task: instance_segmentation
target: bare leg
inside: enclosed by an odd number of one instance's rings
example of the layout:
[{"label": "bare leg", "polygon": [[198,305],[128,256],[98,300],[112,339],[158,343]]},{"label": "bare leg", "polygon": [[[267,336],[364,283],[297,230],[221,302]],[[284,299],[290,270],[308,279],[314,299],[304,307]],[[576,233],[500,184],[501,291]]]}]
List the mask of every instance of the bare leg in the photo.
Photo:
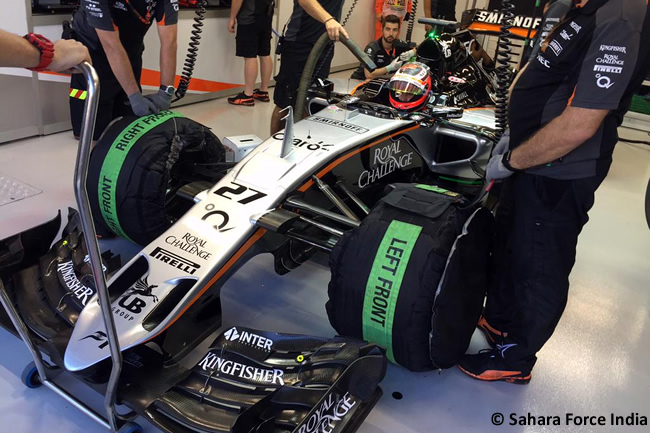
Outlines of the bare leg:
[{"label": "bare leg", "polygon": [[284,127],[284,122],[282,119],[286,113],[281,112],[282,108],[275,106],[272,115],[271,122],[271,126],[270,131],[272,136],[273,135],[285,128]]},{"label": "bare leg", "polygon": [[268,86],[271,78],[272,70],[272,60],[270,56],[261,56],[260,59],[260,68],[261,82],[260,91],[268,91]]},{"label": "bare leg", "polygon": [[258,67],[257,56],[252,58],[245,58],[245,86],[244,93],[249,96],[253,95],[255,82],[257,78],[258,71]]}]

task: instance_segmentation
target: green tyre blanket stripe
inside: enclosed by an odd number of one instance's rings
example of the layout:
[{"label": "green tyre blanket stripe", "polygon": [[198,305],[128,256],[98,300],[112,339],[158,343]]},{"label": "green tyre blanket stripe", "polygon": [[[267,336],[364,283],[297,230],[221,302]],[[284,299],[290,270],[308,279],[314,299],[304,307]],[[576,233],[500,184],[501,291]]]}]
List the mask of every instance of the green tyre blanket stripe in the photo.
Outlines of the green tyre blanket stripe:
[{"label": "green tyre blanket stripe", "polygon": [[393,323],[400,289],[411,254],[423,227],[395,220],[391,222],[382,240],[371,269],[366,286],[363,308],[362,325],[364,339],[386,348],[387,356],[392,362],[396,363],[393,352]]},{"label": "green tyre blanket stripe", "polygon": [[175,117],[184,117],[180,113],[165,111],[156,115],[152,115],[139,118],[132,122],[113,142],[103,162],[100,173],[98,187],[98,196],[100,200],[100,209],[104,220],[114,232],[124,238],[131,240],[123,230],[118,219],[116,195],[118,178],[129,152],[139,139],[152,129]]}]

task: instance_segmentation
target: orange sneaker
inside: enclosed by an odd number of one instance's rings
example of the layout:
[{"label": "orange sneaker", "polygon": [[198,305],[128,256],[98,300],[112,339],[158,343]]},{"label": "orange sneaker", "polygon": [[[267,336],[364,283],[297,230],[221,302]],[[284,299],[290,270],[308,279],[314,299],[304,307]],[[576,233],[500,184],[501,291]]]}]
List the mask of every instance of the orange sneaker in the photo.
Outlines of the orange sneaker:
[{"label": "orange sneaker", "polygon": [[465,355],[458,365],[459,369],[467,375],[475,379],[485,381],[502,381],[515,384],[528,384],[531,379],[531,372],[530,368],[519,368],[509,365],[504,357],[505,351],[515,345],[497,345],[495,349],[485,349],[474,355]]}]

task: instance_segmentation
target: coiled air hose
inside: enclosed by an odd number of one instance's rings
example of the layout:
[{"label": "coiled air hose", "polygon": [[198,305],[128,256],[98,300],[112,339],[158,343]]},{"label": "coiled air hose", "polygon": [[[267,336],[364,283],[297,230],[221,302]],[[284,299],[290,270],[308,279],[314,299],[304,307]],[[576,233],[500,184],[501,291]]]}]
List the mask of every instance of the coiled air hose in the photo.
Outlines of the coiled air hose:
[{"label": "coiled air hose", "polygon": [[406,42],[410,44],[411,42],[412,34],[415,22],[415,18],[417,10],[418,4],[418,0],[413,0],[412,5],[412,6],[407,26],[406,38]]},{"label": "coiled air hose", "polygon": [[205,19],[207,0],[197,0],[188,2],[191,6],[196,6],[194,21],[192,28],[189,46],[178,87],[175,93],[176,98],[171,102],[176,102],[184,97],[188,89],[198,55],[198,49],[199,47],[204,19]]},{"label": "coiled air hose", "polygon": [[497,66],[496,70],[497,80],[495,111],[495,116],[497,132],[497,137],[497,142],[508,126],[508,90],[511,78],[510,67],[510,63],[512,51],[510,38],[511,34],[510,30],[513,26],[514,14],[514,5],[511,0],[502,0],[502,10],[503,18],[498,43],[498,47],[496,59]]},{"label": "coiled air hose", "polygon": [[[298,120],[305,118],[305,109],[308,90],[312,83],[312,78],[320,57],[322,53],[328,45],[330,41],[328,33],[324,33],[317,41],[314,45],[306,62],[300,81],[297,93],[294,117]],[[378,68],[373,60],[362,50],[360,46],[353,41],[340,34],[339,41],[350,50],[351,53],[363,64],[365,68],[372,72]]]}]

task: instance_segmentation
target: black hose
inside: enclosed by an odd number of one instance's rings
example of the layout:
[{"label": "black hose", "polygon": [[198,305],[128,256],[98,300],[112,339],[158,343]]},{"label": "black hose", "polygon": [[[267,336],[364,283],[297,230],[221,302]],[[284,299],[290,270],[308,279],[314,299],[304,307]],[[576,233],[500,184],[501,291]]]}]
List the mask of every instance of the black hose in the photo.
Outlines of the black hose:
[{"label": "black hose", "polygon": [[188,89],[198,55],[198,47],[199,47],[204,19],[205,19],[207,0],[198,0],[197,7],[195,11],[194,23],[193,23],[188,51],[186,57],[181,75],[180,81],[177,89],[175,93],[176,98],[171,102],[176,102],[184,97]]},{"label": "black hose", "polygon": [[495,112],[495,116],[497,132],[497,136],[496,140],[498,141],[508,125],[508,90],[510,83],[511,76],[510,69],[510,63],[512,51],[510,38],[511,34],[510,30],[513,26],[514,12],[515,7],[511,0],[502,0],[502,9],[503,19],[498,44],[498,49],[496,58],[497,68],[496,67],[497,82]]},{"label": "black hose", "polygon": [[410,14],[409,19],[407,26],[406,38],[406,42],[410,44],[412,36],[413,28],[414,28],[416,12],[417,12],[418,0],[413,0]]},{"label": "black hose", "polygon": [[[305,109],[308,90],[312,83],[314,72],[323,51],[328,45],[330,41],[328,33],[324,33],[317,41],[314,45],[306,62],[300,81],[297,93],[294,115],[296,120],[302,120],[305,116]],[[372,72],[378,68],[373,60],[363,51],[360,46],[340,33],[339,38],[340,42],[347,47],[354,56],[363,64],[365,68]]]}]

